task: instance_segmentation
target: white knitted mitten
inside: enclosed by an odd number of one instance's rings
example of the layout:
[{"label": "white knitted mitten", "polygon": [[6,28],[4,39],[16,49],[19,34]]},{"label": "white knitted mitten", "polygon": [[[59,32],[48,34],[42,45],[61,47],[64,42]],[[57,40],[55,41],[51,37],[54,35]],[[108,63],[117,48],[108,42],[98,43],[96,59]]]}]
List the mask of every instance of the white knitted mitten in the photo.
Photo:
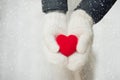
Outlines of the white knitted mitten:
[{"label": "white knitted mitten", "polygon": [[68,25],[69,25],[68,28],[68,34],[73,34],[77,36],[78,38],[77,50],[75,54],[74,54],[69,57],[69,61],[68,66],[67,66],[70,70],[75,71],[82,68],[86,62],[86,61],[88,57],[90,47],[91,48],[93,36],[92,28],[93,24],[93,20],[92,19],[85,11],[81,10],[77,10],[73,12],[71,16],[70,21]]},{"label": "white knitted mitten", "polygon": [[48,61],[49,61],[55,64],[64,65],[67,63],[67,58],[59,53],[58,50],[59,52],[59,47],[56,41],[56,36],[59,34],[66,34],[67,32],[67,27],[66,23],[67,25],[66,19],[66,15],[62,13],[58,12],[51,12],[47,14],[45,14],[45,17],[44,27],[43,36],[44,43],[43,44],[45,45],[44,50],[46,54]]}]

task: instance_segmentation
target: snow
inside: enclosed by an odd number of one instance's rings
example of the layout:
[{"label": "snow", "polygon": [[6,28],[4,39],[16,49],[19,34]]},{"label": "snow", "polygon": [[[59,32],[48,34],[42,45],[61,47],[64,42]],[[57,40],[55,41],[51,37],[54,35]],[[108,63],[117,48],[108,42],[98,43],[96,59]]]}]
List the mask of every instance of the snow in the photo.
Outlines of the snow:
[{"label": "snow", "polygon": [[[46,60],[42,50],[42,44],[41,39],[42,41],[42,37],[41,33],[43,28],[42,24],[44,15],[41,10],[41,5],[40,0],[0,0],[0,80],[73,80],[73,76],[71,72],[67,70],[60,68],[60,67],[49,64]],[[120,44],[119,46],[120,40],[120,24],[119,20],[120,16],[120,10],[119,12],[120,6],[119,7],[120,1],[117,1],[117,2],[112,8],[106,16],[97,24],[93,27],[94,31],[94,35],[93,52],[95,56],[96,60],[95,66],[94,70],[95,70],[94,76],[94,80],[119,80],[120,78],[119,73],[120,75],[120,68],[119,70],[120,64],[120,57],[119,59],[120,53]],[[74,4],[69,5],[69,10],[72,10],[77,4],[79,0],[70,0],[69,4],[72,3]]]}]

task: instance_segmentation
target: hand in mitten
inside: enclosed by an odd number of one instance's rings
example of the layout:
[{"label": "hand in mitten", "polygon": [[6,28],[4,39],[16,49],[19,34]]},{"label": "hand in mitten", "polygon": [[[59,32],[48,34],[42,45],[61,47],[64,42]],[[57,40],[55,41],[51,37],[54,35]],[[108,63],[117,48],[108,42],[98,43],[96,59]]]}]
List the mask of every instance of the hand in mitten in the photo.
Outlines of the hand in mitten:
[{"label": "hand in mitten", "polygon": [[74,54],[69,57],[69,61],[68,66],[67,66],[70,70],[75,71],[79,69],[83,69],[82,68],[85,64],[87,60],[89,52],[89,50],[92,44],[93,34],[92,30],[93,22],[92,18],[84,11],[82,10],[77,10],[73,12],[71,16],[68,28],[68,33],[69,35],[72,34],[77,36],[78,38],[78,42],[77,46],[76,51]]},{"label": "hand in mitten", "polygon": [[66,34],[67,30],[66,19],[66,15],[62,13],[58,12],[52,12],[45,14],[44,26],[43,37],[44,42],[43,44],[45,45],[44,50],[46,54],[48,61],[49,61],[55,64],[64,65],[67,63],[67,58],[64,56],[60,54],[59,53],[59,47],[56,41],[56,39],[57,35],[63,33],[61,34]]}]

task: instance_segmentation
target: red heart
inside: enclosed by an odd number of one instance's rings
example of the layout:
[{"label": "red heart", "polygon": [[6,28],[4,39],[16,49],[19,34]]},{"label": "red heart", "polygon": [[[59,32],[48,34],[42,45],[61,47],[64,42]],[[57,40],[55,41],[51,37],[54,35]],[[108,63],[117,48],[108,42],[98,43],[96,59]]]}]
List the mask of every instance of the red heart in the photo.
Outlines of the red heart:
[{"label": "red heart", "polygon": [[74,35],[64,36],[66,35],[61,34],[57,36],[56,39],[57,42],[60,48],[59,51],[60,52],[65,56],[69,57],[71,55],[76,51],[76,47],[78,40],[78,38]]}]

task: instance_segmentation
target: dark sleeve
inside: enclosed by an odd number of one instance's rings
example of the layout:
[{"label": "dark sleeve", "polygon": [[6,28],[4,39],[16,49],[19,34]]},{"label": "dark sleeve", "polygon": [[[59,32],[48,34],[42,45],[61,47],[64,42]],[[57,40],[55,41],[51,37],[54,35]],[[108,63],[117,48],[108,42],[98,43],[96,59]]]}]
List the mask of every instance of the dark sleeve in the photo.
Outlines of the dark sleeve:
[{"label": "dark sleeve", "polygon": [[82,9],[86,11],[93,19],[95,23],[99,22],[105,15],[110,9],[116,1],[117,0],[83,0],[77,7],[75,10],[80,9]]},{"label": "dark sleeve", "polygon": [[42,8],[43,12],[47,13],[50,12],[55,11],[59,11],[65,13],[66,13],[68,9],[67,4],[67,0],[42,0]]}]

